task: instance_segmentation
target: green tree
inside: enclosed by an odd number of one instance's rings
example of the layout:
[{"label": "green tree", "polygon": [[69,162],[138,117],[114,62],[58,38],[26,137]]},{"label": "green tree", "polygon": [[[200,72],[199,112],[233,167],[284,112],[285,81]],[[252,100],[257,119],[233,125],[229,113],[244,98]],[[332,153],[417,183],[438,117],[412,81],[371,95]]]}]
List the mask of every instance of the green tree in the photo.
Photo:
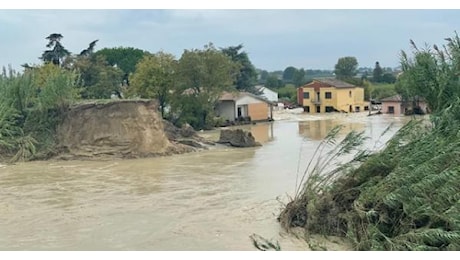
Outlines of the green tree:
[{"label": "green tree", "polygon": [[278,89],[278,95],[279,99],[288,99],[290,102],[295,103],[297,102],[297,89],[292,84],[288,84]]},{"label": "green tree", "polygon": [[32,70],[24,73],[24,77],[27,78],[30,74],[32,77],[32,84],[35,89],[35,93],[29,93],[30,96],[36,96],[32,103],[35,103],[37,108],[44,110],[53,109],[65,110],[73,101],[80,98],[80,79],[78,73],[49,64],[46,64],[36,67]]},{"label": "green tree", "polygon": [[174,91],[177,66],[177,61],[173,55],[163,52],[159,52],[154,55],[145,55],[143,59],[137,64],[135,73],[131,76],[131,84],[128,93],[131,95],[136,95],[142,98],[154,98],[158,99],[162,117],[165,118],[165,108],[169,101],[170,93]]},{"label": "green tree", "polygon": [[[232,61],[229,57],[218,50],[211,43],[205,46],[203,50],[195,49],[189,50],[185,50],[179,61],[178,68],[178,75],[180,82],[180,87],[176,94],[175,100],[181,102],[176,102],[173,107],[179,118],[183,121],[190,121],[190,119],[197,119],[190,124],[196,128],[207,128],[211,126],[213,117],[213,112],[219,98],[224,91],[234,89],[233,84],[240,69],[240,65]],[[193,110],[188,110],[186,106],[193,107]]]},{"label": "green tree", "polygon": [[237,46],[232,46],[225,48],[221,49],[224,54],[231,58],[231,60],[240,65],[239,73],[236,78],[235,85],[237,90],[243,91],[247,91],[255,93],[254,85],[256,84],[257,77],[257,73],[255,68],[251,62],[246,52],[242,51],[243,45],[241,44]]},{"label": "green tree", "polygon": [[306,72],[305,71],[302,67],[301,69],[295,71],[292,82],[296,87],[302,86],[306,82],[305,79]]},{"label": "green tree", "polygon": [[361,80],[368,80],[369,72],[368,71],[365,71],[362,73]]},{"label": "green tree", "polygon": [[266,80],[265,85],[267,87],[271,89],[277,89],[283,87],[284,85],[283,81],[279,79],[278,78],[277,76],[273,74],[269,74],[269,75]]},{"label": "green tree", "polygon": [[396,76],[392,73],[387,73],[389,72],[382,74],[382,81],[383,83],[387,83],[392,84],[396,82]]},{"label": "green tree", "polygon": [[[88,44],[87,48],[83,50],[77,55],[69,55],[61,62],[61,68],[64,68],[70,71],[75,71],[79,73],[80,77],[81,94],[84,99],[99,99],[110,98],[112,94],[116,93],[121,95],[122,90],[120,85],[121,85],[123,73],[119,68],[111,65],[106,61],[104,56],[98,56],[94,55],[94,50],[98,41],[97,39]],[[44,81],[43,77],[40,81]],[[40,73],[41,76],[44,73]]]},{"label": "green tree", "polygon": [[264,70],[260,70],[259,73],[259,83],[264,84],[266,81],[269,75],[268,71]]},{"label": "green tree", "polygon": [[[371,85],[372,93],[372,98],[375,99],[380,100],[384,98],[393,96],[397,94],[396,90],[395,89],[395,85],[393,84],[379,83],[375,83],[373,84],[369,83],[370,87]],[[368,100],[367,98],[366,87],[365,90],[365,99]]]},{"label": "green tree", "polygon": [[376,82],[382,82],[383,71],[381,67],[380,66],[379,62],[378,61],[375,63],[375,67],[373,71],[373,81]]},{"label": "green tree", "polygon": [[288,66],[283,72],[283,74],[282,78],[284,82],[288,83],[292,83],[294,79],[294,76],[298,69],[292,66]]},{"label": "green tree", "polygon": [[73,69],[79,72],[82,86],[82,98],[89,99],[106,99],[110,98],[112,94],[116,93],[120,94],[122,92],[121,85],[123,73],[119,68],[110,65],[103,56],[98,56],[93,55],[89,56],[78,56],[73,62]]},{"label": "green tree", "polygon": [[51,48],[51,50],[45,50],[41,57],[42,60],[46,63],[52,63],[56,65],[60,65],[65,57],[69,55],[70,55],[70,53],[60,42],[63,37],[60,33],[54,33],[49,35],[49,36],[44,39],[48,39],[48,43],[46,46],[47,48]]},{"label": "green tree", "polygon": [[357,69],[358,65],[357,58],[348,56],[346,57],[339,58],[334,71],[335,74],[337,79],[341,79],[341,80],[354,77],[357,73]]},{"label": "green tree", "polygon": [[115,48],[105,48],[95,52],[95,55],[98,56],[100,55],[105,57],[106,61],[112,66],[116,66],[122,70],[124,74],[123,79],[124,82],[129,85],[129,75],[135,71],[137,63],[142,59],[144,55],[148,53],[148,52],[135,48],[129,47],[119,47]]},{"label": "green tree", "polygon": [[89,56],[93,54],[94,50],[95,47],[97,42],[99,41],[97,40],[92,41],[89,45],[88,48],[81,51],[79,55],[80,56]]}]

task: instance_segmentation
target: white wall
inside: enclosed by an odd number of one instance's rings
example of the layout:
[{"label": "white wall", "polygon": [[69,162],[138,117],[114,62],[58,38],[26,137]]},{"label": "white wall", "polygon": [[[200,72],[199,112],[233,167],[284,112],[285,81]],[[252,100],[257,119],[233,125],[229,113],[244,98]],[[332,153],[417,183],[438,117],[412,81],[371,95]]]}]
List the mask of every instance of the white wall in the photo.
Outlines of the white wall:
[{"label": "white wall", "polygon": [[[216,109],[216,115],[228,120],[233,121],[236,119],[237,115],[237,110],[238,106],[242,106],[242,112],[243,116],[247,116],[248,111],[247,110],[247,105],[249,104],[262,103],[266,103],[266,102],[248,95],[243,95],[245,96],[242,96],[234,102],[232,101],[220,101]],[[270,112],[269,110],[269,115],[267,116],[270,116]]]},{"label": "white wall", "polygon": [[217,115],[225,119],[232,121],[234,121],[236,116],[235,116],[236,111],[235,106],[233,101],[220,101],[217,107],[217,112],[216,110]]}]

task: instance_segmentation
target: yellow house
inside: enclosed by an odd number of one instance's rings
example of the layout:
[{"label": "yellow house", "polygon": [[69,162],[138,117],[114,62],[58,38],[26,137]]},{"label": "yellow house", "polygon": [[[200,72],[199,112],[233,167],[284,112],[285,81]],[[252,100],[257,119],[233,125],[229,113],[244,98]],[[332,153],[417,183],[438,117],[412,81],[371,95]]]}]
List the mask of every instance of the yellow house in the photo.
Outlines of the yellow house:
[{"label": "yellow house", "polygon": [[339,112],[358,112],[369,109],[367,105],[364,101],[364,89],[360,87],[335,79],[318,79],[299,88],[297,93],[298,103],[303,107],[305,112],[310,113]]}]

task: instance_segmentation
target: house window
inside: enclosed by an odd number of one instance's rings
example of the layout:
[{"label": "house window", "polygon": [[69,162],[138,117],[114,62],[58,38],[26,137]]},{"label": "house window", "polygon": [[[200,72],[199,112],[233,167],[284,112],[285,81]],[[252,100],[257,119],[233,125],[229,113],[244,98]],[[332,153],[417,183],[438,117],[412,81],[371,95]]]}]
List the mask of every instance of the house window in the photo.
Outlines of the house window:
[{"label": "house window", "polygon": [[309,113],[310,113],[310,106],[304,106],[303,109],[304,107],[304,112]]},{"label": "house window", "polygon": [[358,106],[355,107],[355,112],[360,112],[360,107]]},{"label": "house window", "polygon": [[334,108],[331,106],[326,106],[325,108],[325,112],[329,113],[334,111]]},{"label": "house window", "polygon": [[332,97],[332,93],[330,92],[325,92],[325,99],[331,99]]},{"label": "house window", "polygon": [[309,92],[303,92],[303,98],[305,99],[309,99]]},{"label": "house window", "polygon": [[388,113],[393,114],[394,114],[394,106],[389,106],[388,109]]}]

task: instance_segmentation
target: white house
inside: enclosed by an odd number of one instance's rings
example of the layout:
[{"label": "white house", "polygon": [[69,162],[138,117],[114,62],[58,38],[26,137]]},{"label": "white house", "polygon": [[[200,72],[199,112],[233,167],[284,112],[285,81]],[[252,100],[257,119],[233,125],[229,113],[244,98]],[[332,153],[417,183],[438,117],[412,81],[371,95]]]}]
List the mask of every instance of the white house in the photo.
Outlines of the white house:
[{"label": "white house", "polygon": [[278,94],[277,92],[270,89],[262,85],[256,85],[255,88],[258,91],[262,93],[259,95],[263,97],[269,101],[276,103],[278,102]]},{"label": "white house", "polygon": [[273,107],[272,103],[265,99],[256,95],[246,92],[225,92],[220,98],[218,104],[216,108],[216,115],[221,117],[226,120],[232,122],[240,120],[261,121],[271,121],[272,119]]}]

